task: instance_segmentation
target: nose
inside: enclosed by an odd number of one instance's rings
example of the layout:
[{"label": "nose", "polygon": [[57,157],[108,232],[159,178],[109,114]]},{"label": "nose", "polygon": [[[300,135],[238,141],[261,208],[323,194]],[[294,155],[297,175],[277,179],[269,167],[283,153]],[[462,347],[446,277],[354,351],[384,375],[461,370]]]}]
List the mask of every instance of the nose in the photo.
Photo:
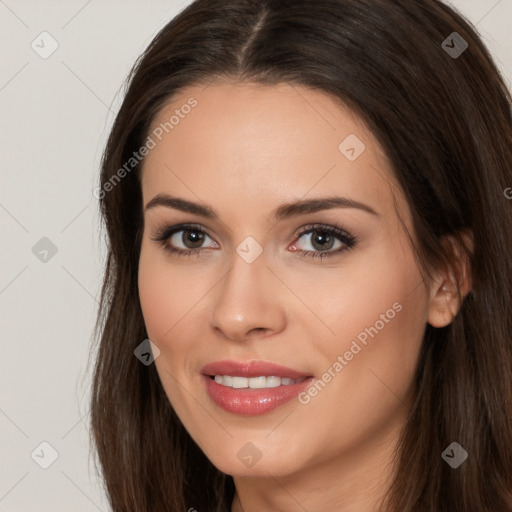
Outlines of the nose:
[{"label": "nose", "polygon": [[280,282],[266,265],[264,254],[260,255],[254,262],[248,263],[235,254],[232,267],[218,285],[217,294],[213,296],[215,301],[210,324],[211,328],[225,338],[234,341],[244,341],[267,336],[281,332],[286,326],[286,317],[282,294],[280,292]]}]

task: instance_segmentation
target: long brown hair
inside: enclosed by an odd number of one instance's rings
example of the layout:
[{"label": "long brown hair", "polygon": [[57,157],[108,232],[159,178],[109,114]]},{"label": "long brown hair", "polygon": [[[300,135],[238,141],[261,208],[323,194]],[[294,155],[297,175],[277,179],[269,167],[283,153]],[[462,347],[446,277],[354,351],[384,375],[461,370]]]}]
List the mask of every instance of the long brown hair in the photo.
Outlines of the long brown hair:
[{"label": "long brown hair", "polygon": [[[97,195],[107,234],[108,253],[95,332],[100,341],[96,356],[91,403],[91,435],[113,511],[229,511],[234,493],[233,479],[213,466],[185,430],[165,395],[154,364],[145,367],[134,355],[134,350],[147,336],[138,296],[137,276],[143,226],[140,163],[130,160],[146,141],[152,121],[171,97],[186,86],[210,83],[218,77],[270,85],[285,82],[319,89],[344,103],[365,121],[387,154],[410,207],[418,243],[413,249],[423,271],[454,263],[454,254],[443,241],[446,234],[458,240],[471,266],[472,289],[451,324],[441,329],[427,325],[415,379],[416,398],[400,441],[396,457],[396,473],[385,504],[390,512],[453,512],[512,511],[512,203],[505,192],[512,184],[512,100],[505,82],[474,27],[458,13],[438,0],[196,0],[183,10],[159,32],[135,64],[127,80],[125,96],[104,151]],[[452,469],[440,455],[455,440],[470,454],[458,469]],[[469,45],[459,56],[449,49],[462,49],[460,36]],[[472,250],[462,233],[473,234]]]}]

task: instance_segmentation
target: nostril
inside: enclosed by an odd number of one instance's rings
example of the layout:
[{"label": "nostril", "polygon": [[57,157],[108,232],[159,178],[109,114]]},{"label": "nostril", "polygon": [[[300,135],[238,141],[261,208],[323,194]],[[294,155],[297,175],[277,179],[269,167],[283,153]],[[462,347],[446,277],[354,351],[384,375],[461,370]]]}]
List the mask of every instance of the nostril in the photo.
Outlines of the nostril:
[{"label": "nostril", "polygon": [[250,333],[261,331],[265,332],[268,329],[264,328],[261,328],[261,327],[259,328],[255,328],[251,329]]}]

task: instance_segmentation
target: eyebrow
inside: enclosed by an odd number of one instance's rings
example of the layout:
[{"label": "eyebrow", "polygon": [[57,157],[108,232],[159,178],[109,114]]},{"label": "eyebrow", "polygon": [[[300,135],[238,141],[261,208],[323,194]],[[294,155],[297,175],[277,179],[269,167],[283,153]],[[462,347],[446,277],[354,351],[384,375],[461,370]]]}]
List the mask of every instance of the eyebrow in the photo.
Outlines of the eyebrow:
[{"label": "eyebrow", "polygon": [[[272,212],[271,217],[276,222],[291,217],[336,208],[349,208],[358,209],[379,217],[380,215],[370,206],[355,200],[339,196],[329,196],[325,197],[315,198],[304,200],[300,200],[283,204],[278,207]],[[145,207],[145,211],[161,206],[175,209],[180,211],[197,215],[212,219],[218,219],[219,217],[215,210],[208,206],[165,194],[158,194],[149,201]]]}]

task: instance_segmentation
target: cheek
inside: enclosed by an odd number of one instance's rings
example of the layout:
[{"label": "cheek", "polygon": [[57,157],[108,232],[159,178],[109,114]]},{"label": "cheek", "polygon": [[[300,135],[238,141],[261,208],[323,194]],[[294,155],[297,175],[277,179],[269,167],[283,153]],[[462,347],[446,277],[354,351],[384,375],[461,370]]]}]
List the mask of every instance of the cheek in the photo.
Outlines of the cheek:
[{"label": "cheek", "polygon": [[163,334],[172,327],[172,316],[175,309],[173,294],[168,292],[173,288],[169,288],[169,283],[165,272],[162,272],[160,266],[154,262],[150,254],[145,257],[141,255],[138,278],[139,294],[143,315],[149,338],[156,342],[160,346],[159,341],[163,340]]},{"label": "cheek", "polygon": [[[307,297],[308,306],[317,315],[311,322],[311,327],[315,326],[328,335],[320,338],[312,333],[311,340],[329,340],[320,347],[331,356],[349,349],[353,340],[357,340],[362,347],[369,347],[371,341],[389,337],[388,344],[406,344],[414,333],[422,332],[426,322],[427,298],[421,275],[412,254],[383,244],[374,250],[359,254],[338,267],[321,272],[311,273],[311,277],[301,278],[294,290],[300,297]],[[328,327],[331,332],[331,337],[324,328]],[[325,326],[318,324],[319,319]],[[288,278],[293,283],[291,274]]]},{"label": "cheek", "polygon": [[321,292],[312,294],[316,301],[312,307],[335,334],[331,336],[322,336],[315,349],[322,353],[323,364],[327,370],[342,356],[343,370],[337,367],[360,397],[372,392],[372,387],[389,387],[399,393],[405,393],[415,370],[427,319],[427,297],[422,278],[412,253],[390,248],[386,251],[381,251],[357,262],[351,269],[334,279],[337,285],[325,281]]},{"label": "cheek", "polygon": [[183,272],[179,272],[179,266],[173,266],[168,260],[162,250],[145,246],[143,242],[139,264],[138,279],[139,295],[144,321],[149,339],[159,347],[160,355],[154,362],[165,392],[179,416],[186,398],[181,391],[182,387],[178,383],[183,382],[185,375],[191,367],[189,360],[191,349],[189,340],[197,338],[189,331],[185,336],[183,330],[194,328],[195,322],[190,322],[191,308],[198,299],[193,285],[185,286]]},{"label": "cheek", "polygon": [[181,320],[186,316],[191,304],[198,300],[194,297],[193,286],[185,286],[183,274],[179,272],[179,268],[170,263],[162,249],[156,249],[146,246],[143,242],[139,264],[138,279],[139,294],[142,312],[149,338],[157,344],[161,350],[167,350],[169,340],[174,338],[173,334],[180,326]]},{"label": "cheek", "polygon": [[[426,322],[425,307],[426,296],[417,267],[410,260],[406,266],[403,260],[382,258],[370,268],[372,272],[356,274],[338,295],[338,308],[329,309],[331,316],[325,315],[326,321],[336,332],[335,336],[322,337],[323,342],[317,344],[316,351],[322,354],[321,370],[325,372],[318,378],[326,384],[318,383],[317,391],[310,390],[310,396],[304,396],[305,409],[308,413],[302,434],[306,435],[311,428],[315,428],[319,441],[332,449],[344,449],[348,443],[356,443],[380,430],[385,429],[400,415],[408,409],[402,405],[407,401],[416,368]],[[314,425],[307,418],[324,418],[323,426]]]},{"label": "cheek", "polygon": [[154,361],[168,395],[176,397],[181,392],[176,391],[173,377],[180,381],[197,377],[197,343],[205,338],[205,322],[207,318],[207,296],[218,278],[216,273],[214,282],[209,278],[213,273],[209,268],[202,272],[198,270],[191,271],[189,263],[170,259],[168,254],[161,248],[152,246],[149,242],[143,241],[139,264],[138,279],[139,295],[143,317],[149,339],[157,345],[162,355]]}]

